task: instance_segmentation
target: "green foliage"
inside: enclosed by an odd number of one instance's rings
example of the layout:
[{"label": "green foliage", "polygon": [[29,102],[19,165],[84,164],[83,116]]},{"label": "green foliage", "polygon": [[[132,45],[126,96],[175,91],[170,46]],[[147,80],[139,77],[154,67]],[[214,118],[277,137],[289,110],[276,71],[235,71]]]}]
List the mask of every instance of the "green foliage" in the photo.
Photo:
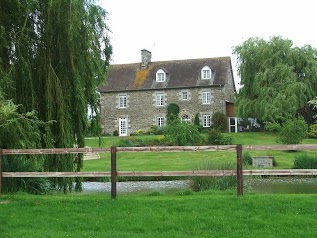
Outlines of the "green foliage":
[{"label": "green foliage", "polygon": [[221,112],[215,112],[212,116],[212,117],[211,121],[212,119],[213,128],[222,132],[225,132],[227,128],[227,118],[225,114]]},{"label": "green foliage", "polygon": [[[43,178],[9,178],[5,177],[7,178],[2,178],[2,191],[5,193],[14,193],[19,191],[31,193],[36,194],[45,194],[50,193],[53,187],[49,179]],[[40,171],[41,167],[43,164],[43,158],[39,158],[39,156],[25,155],[14,156],[12,155],[3,156],[2,171],[27,172],[33,172]]]},{"label": "green foliage", "polygon": [[[216,176],[214,177],[211,176],[207,177],[194,177],[192,180],[192,186],[195,191],[202,191],[212,189],[219,190],[223,190],[230,189],[236,187],[237,182],[236,177],[237,176]],[[196,168],[196,170],[234,170],[235,168],[235,164],[227,163],[217,164],[211,163],[213,162],[208,162]]]},{"label": "green foliage", "polygon": [[[25,116],[29,112],[36,111],[38,119],[45,122],[50,121],[54,122],[40,128],[38,148],[67,148],[75,146],[84,147],[84,138],[87,131],[87,105],[91,108],[93,113],[98,112],[99,104],[96,89],[105,79],[107,68],[112,50],[107,35],[108,29],[105,23],[107,12],[92,1],[88,0],[78,1],[53,1],[49,0],[37,1],[18,1],[4,0],[1,3],[0,16],[0,92],[5,92],[4,99],[11,99],[14,104],[19,105],[18,112]],[[78,155],[54,155],[48,156],[42,169],[49,171],[79,171],[82,166],[82,154]],[[72,179],[54,178],[53,183],[65,191],[73,185]],[[12,136],[22,142],[24,130]],[[9,147],[7,142],[4,147]]]},{"label": "green foliage", "polygon": [[143,130],[139,129],[140,130],[137,130],[135,134],[137,135],[141,135],[144,134]]},{"label": "green foliage", "polygon": [[132,137],[132,136],[127,138],[121,139],[117,145],[119,147],[134,147],[151,146],[155,146],[164,145],[165,141],[164,142],[164,137],[155,137],[151,138],[143,137]]},{"label": "green foliage", "polygon": [[87,125],[86,136],[90,137],[91,136],[100,136],[102,131],[99,121],[100,121],[100,117],[99,113],[96,115],[91,117],[88,121]]},{"label": "green foliage", "polygon": [[317,96],[315,96],[315,97],[307,103],[311,106],[312,106],[313,110],[315,110],[314,113],[315,111],[315,115],[313,116],[316,120],[317,118],[317,111],[316,113],[317,109]]},{"label": "green foliage", "polygon": [[295,156],[293,169],[317,169],[317,156],[313,156],[308,154],[303,154]]},{"label": "green foliage", "polygon": [[[19,113],[18,110],[20,108],[11,101],[4,100],[0,94],[0,149],[12,149],[35,148],[40,147],[41,137],[40,129],[51,124],[49,123],[44,123],[37,118],[37,114],[35,112]],[[3,192],[13,192],[22,191],[34,193],[45,193],[52,188],[51,187],[48,179],[32,178],[3,178],[2,185]],[[41,171],[44,164],[44,158],[39,156],[23,155],[18,156],[10,155],[3,156],[2,171],[25,172],[31,171],[29,172]]]},{"label": "green foliage", "polygon": [[201,136],[197,126],[194,125],[186,122],[182,122],[179,118],[177,118],[172,121],[170,121],[166,127],[165,126],[164,132],[166,143],[166,144],[171,145],[186,146],[197,145],[201,145],[203,142],[203,137]]},{"label": "green foliage", "polygon": [[302,107],[303,108],[298,109],[297,114],[298,115],[303,117],[308,125],[310,125],[314,124],[315,119],[314,118],[315,116],[313,115],[317,115],[316,110],[313,109],[312,106],[309,105],[309,102]]},{"label": "green foliage", "polygon": [[151,125],[150,129],[147,133],[147,134],[158,135],[162,135],[164,131],[164,128],[163,127],[159,127],[156,125]]},{"label": "green foliage", "polygon": [[167,110],[167,123],[169,123],[169,122],[174,120],[178,118],[180,110],[179,106],[176,104],[172,103],[168,105]]},{"label": "green foliage", "polygon": [[197,112],[194,119],[194,125],[196,125],[200,133],[201,131],[201,133],[204,132],[204,128],[200,123],[199,115]]},{"label": "green foliage", "polygon": [[218,130],[214,129],[210,129],[208,132],[208,135],[207,140],[208,144],[213,145],[230,145],[234,143],[234,141],[233,137],[229,135],[225,135],[223,134]]},{"label": "green foliage", "polygon": [[282,143],[285,144],[297,144],[301,143],[306,136],[308,127],[307,124],[304,119],[300,117],[301,118],[290,119],[286,120],[279,131],[278,137],[277,140]]},{"label": "green foliage", "polygon": [[277,37],[273,37],[267,41],[257,38],[250,38],[241,45],[235,47],[233,52],[237,56],[238,66],[238,72],[241,78],[241,85],[243,85],[236,97],[236,111],[238,116],[244,118],[256,118],[264,122],[275,122],[280,123],[287,118],[294,118],[298,109],[303,107],[317,92],[317,64],[316,55],[317,51],[308,45],[301,48],[297,47],[293,47],[293,41]]},{"label": "green foliage", "polygon": [[312,124],[314,125],[310,125],[308,129],[308,133],[307,133],[309,138],[317,138],[317,124]]},{"label": "green foliage", "polygon": [[200,122],[199,115],[197,112],[194,119],[194,125],[199,126],[200,126]]},{"label": "green foliage", "polygon": [[247,152],[244,152],[242,156],[243,160],[243,164],[246,165],[252,165],[252,157],[250,152],[249,151],[245,151]]},{"label": "green foliage", "polygon": [[113,136],[119,136],[119,134],[118,130],[114,130],[113,132]]},{"label": "green foliage", "polygon": [[5,149],[32,148],[36,148],[40,145],[41,139],[41,135],[40,131],[42,127],[49,125],[49,123],[44,123],[38,119],[37,115],[34,111],[25,113],[19,113],[18,111],[19,107],[10,100],[9,101],[2,99],[0,94],[0,148]]}]

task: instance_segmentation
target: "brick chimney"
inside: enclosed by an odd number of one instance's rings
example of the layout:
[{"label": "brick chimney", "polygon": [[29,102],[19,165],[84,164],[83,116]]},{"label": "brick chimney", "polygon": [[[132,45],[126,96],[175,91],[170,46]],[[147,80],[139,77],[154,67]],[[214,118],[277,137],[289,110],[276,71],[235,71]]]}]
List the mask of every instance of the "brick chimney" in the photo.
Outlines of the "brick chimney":
[{"label": "brick chimney", "polygon": [[147,68],[151,62],[151,52],[145,49],[141,50],[141,70],[143,70]]}]

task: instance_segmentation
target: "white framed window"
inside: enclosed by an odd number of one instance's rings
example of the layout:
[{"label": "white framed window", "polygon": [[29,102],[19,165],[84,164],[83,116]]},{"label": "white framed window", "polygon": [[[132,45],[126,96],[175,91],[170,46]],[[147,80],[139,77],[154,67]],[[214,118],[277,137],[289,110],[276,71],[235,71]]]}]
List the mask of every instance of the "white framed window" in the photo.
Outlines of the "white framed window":
[{"label": "white framed window", "polygon": [[156,96],[156,106],[164,106],[164,94],[162,93],[157,93]]},{"label": "white framed window", "polygon": [[202,94],[202,104],[211,104],[211,92],[207,91],[203,91]]},{"label": "white framed window", "polygon": [[127,106],[127,95],[119,95],[119,108],[126,108]]},{"label": "white framed window", "polygon": [[211,125],[211,116],[209,115],[204,115],[202,116],[203,118],[203,127],[210,127]]},{"label": "white framed window", "polygon": [[119,118],[119,136],[127,136],[128,121],[127,118]]},{"label": "white framed window", "polygon": [[182,89],[184,90],[181,90],[178,92],[178,96],[180,101],[187,101],[191,100],[191,95],[190,90],[188,90]]},{"label": "white framed window", "polygon": [[191,123],[191,119],[189,115],[185,114],[186,115],[183,115],[181,119],[182,119],[182,121],[187,123]]},{"label": "white framed window", "polygon": [[165,82],[166,80],[166,73],[163,71],[165,70],[159,69],[156,74],[156,82]]},{"label": "white framed window", "polygon": [[158,127],[162,127],[166,124],[165,123],[164,117],[159,116],[157,117],[156,118],[156,124]]},{"label": "white framed window", "polygon": [[201,71],[201,78],[204,79],[211,79],[211,72],[212,72],[210,68],[208,66],[204,66]]},{"label": "white framed window", "polygon": [[182,91],[182,100],[188,100],[188,92],[186,91]]}]

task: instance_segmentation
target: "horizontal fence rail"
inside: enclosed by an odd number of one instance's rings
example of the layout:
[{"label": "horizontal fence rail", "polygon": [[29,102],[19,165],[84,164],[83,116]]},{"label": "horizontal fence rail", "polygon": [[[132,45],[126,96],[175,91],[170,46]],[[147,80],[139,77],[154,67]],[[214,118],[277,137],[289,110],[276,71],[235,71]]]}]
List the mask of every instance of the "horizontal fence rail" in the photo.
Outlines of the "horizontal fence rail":
[{"label": "horizontal fence rail", "polygon": [[243,145],[241,149],[246,150],[261,151],[266,150],[275,150],[286,151],[305,150],[317,150],[317,144],[292,144],[290,145]]},{"label": "horizontal fence rail", "polygon": [[2,152],[3,155],[32,155],[30,154],[36,155],[55,154],[77,154],[81,153],[102,152],[109,152],[110,150],[110,148],[54,148],[50,149],[3,149]]},{"label": "horizontal fence rail", "polygon": [[[159,176],[164,177],[183,177],[216,176],[236,176],[236,170],[198,170],[196,171],[118,171],[116,176],[127,177],[155,177]],[[110,177],[112,172],[107,172],[2,172],[2,177],[10,177],[14,178],[21,177],[92,177]],[[289,176],[296,175],[317,175],[317,169],[285,169],[279,170],[267,169],[263,170],[259,169],[257,170],[242,170],[244,176],[249,176],[272,175],[281,176],[285,175]]]},{"label": "horizontal fence rail", "polygon": [[[116,147],[117,152],[173,152],[196,151],[236,151],[236,145],[216,145],[214,146],[163,146],[141,147]],[[52,149],[3,149],[2,152],[3,155],[7,155],[32,154],[36,155],[47,154],[76,154],[80,153],[101,152],[110,152],[111,148],[54,148]],[[317,144],[297,144],[295,145],[243,145],[241,150],[252,150],[256,151],[267,150],[291,150],[317,150]]]},{"label": "horizontal fence rail", "polygon": [[[163,146],[141,147],[116,147],[112,146],[111,148],[63,148],[41,149],[4,149],[0,150],[0,195],[2,187],[1,177],[11,178],[26,177],[111,177],[111,197],[115,199],[116,197],[116,188],[117,176],[128,177],[146,177],[169,176],[174,177],[181,176],[186,177],[209,176],[237,176],[237,188],[238,196],[243,196],[243,181],[242,176],[260,176],[264,175],[291,176],[304,175],[308,176],[313,175],[317,175],[317,169],[284,169],[280,170],[274,169],[267,169],[245,170],[242,169],[242,151],[245,150],[261,151],[266,150],[275,150],[286,151],[303,150],[307,151],[312,150],[317,150],[317,144],[302,144],[298,145],[228,145],[196,146]],[[182,171],[117,171],[116,164],[116,156],[117,152],[186,152],[205,151],[236,151],[237,157],[237,170],[204,170]],[[111,171],[107,172],[2,172],[1,165],[3,155],[37,155],[60,154],[98,153],[99,152],[111,152]]]},{"label": "horizontal fence rail", "polygon": [[2,172],[2,177],[9,177],[13,178],[22,177],[110,177],[111,173],[112,172]]}]

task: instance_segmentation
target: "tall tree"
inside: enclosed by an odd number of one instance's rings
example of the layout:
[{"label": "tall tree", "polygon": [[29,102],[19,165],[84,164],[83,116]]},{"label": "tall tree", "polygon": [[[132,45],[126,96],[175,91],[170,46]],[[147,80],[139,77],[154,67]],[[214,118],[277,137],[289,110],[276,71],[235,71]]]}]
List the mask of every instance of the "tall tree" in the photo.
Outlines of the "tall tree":
[{"label": "tall tree", "polygon": [[251,38],[247,40],[241,45],[235,46],[233,52],[237,57],[238,72],[241,78],[242,87],[237,96],[237,102],[236,104],[238,116],[245,118],[250,117],[254,117],[259,119],[264,122],[282,123],[285,119],[295,117],[298,109],[302,108],[317,92],[317,50],[308,45],[301,47],[293,47],[293,41],[279,37],[273,37],[267,41],[257,38]]},{"label": "tall tree", "polygon": [[[4,97],[20,105],[19,112],[37,111],[39,119],[43,121],[53,121],[42,128],[41,148],[58,147],[71,147],[76,146],[83,147],[87,120],[87,107],[91,108],[93,112],[98,112],[98,97],[96,92],[98,85],[104,81],[112,50],[107,35],[108,29],[106,25],[106,11],[99,6],[92,0],[35,0],[31,1],[15,0],[2,0],[0,11],[0,87],[5,93]],[[48,171],[79,171],[82,164],[82,155],[72,156],[62,156],[51,156],[46,160],[44,169]],[[56,185],[65,191],[72,184],[72,180],[59,178],[55,180]]]}]

